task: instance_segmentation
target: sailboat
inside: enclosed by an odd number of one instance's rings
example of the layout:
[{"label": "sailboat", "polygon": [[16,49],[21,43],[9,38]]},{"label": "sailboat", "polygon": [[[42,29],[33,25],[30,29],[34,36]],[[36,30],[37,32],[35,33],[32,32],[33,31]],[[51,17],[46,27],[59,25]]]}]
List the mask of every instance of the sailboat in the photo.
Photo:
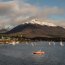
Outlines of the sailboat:
[{"label": "sailboat", "polygon": [[32,46],[35,46],[33,45],[35,44],[31,43]]},{"label": "sailboat", "polygon": [[10,44],[14,45],[19,44],[19,41],[11,41]]},{"label": "sailboat", "polygon": [[61,40],[60,45],[63,46],[65,45],[63,44]]},{"label": "sailboat", "polygon": [[17,41],[16,44],[19,44],[19,41]]},{"label": "sailboat", "polygon": [[16,43],[17,42],[13,41],[9,44],[15,45]]},{"label": "sailboat", "polygon": [[28,42],[25,43],[28,45]]},{"label": "sailboat", "polygon": [[49,44],[50,45],[51,45],[50,41]]},{"label": "sailboat", "polygon": [[53,45],[55,45],[55,42],[53,40]]}]

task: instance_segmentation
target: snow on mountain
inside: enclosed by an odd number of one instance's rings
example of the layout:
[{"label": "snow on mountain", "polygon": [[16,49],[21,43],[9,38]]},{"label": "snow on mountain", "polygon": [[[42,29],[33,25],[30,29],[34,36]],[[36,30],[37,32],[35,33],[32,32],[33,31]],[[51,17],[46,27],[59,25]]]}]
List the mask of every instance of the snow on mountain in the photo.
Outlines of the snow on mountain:
[{"label": "snow on mountain", "polygon": [[15,27],[11,25],[6,25],[4,28],[9,30]]},{"label": "snow on mountain", "polygon": [[37,19],[33,19],[29,22],[25,22],[28,24],[28,23],[37,24],[50,26],[57,26],[54,24],[49,22],[45,22]]},{"label": "snow on mountain", "polygon": [[14,26],[12,25],[3,25],[5,26],[0,25],[0,30],[5,29],[9,30],[14,28]]}]

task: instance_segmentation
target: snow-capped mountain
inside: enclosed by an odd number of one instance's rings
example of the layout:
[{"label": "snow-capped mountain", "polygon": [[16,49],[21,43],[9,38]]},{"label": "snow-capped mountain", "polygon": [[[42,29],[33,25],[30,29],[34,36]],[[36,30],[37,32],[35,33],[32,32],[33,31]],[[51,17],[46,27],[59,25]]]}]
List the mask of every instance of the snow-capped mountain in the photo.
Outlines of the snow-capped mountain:
[{"label": "snow-capped mountain", "polygon": [[[48,38],[56,38],[56,37],[60,38],[61,37],[62,38],[63,37],[64,38],[65,37],[65,29],[63,27],[57,26],[56,25],[52,25],[50,23],[49,24],[48,23],[46,24],[45,22],[43,25],[42,24],[40,25],[40,23],[38,23],[38,21],[36,22],[36,21],[32,21],[31,23],[28,22],[29,23],[21,24],[17,26],[10,30],[10,31],[6,32],[6,34],[15,34],[15,33],[18,34],[19,33],[19,34],[24,34],[24,37],[26,37],[26,38],[45,37],[47,38],[48,37]],[[32,24],[31,24],[32,23]],[[62,32],[61,32],[62,31]]]},{"label": "snow-capped mountain", "polygon": [[[14,36],[18,35],[22,34],[20,35],[23,35],[23,38],[29,38],[27,39],[31,38],[30,39],[40,38],[45,39],[52,38],[53,39],[54,38],[56,40],[60,39],[58,40],[63,39],[65,39],[65,28],[64,28],[60,26],[58,26],[52,23],[46,22],[44,22],[40,20],[36,19],[31,19],[33,20],[29,20],[28,22],[21,24],[6,32],[3,34],[13,34]],[[7,26],[6,28],[8,28]],[[17,35],[15,35],[15,34],[16,34]]]},{"label": "snow-capped mountain", "polygon": [[45,22],[38,19],[33,19],[30,21],[25,23],[29,24],[28,23],[34,24],[38,24],[43,25],[52,26],[56,27],[57,25],[54,24],[49,22]]}]

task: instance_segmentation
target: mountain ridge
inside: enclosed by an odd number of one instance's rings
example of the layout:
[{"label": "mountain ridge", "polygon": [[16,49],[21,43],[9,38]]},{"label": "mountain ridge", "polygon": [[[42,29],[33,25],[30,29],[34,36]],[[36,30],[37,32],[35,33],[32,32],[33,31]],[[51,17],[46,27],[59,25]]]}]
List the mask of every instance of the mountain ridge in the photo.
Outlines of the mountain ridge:
[{"label": "mountain ridge", "polygon": [[53,26],[42,25],[44,26],[37,24],[25,23],[26,24],[22,24],[17,26],[11,30],[5,33],[8,34],[13,34],[18,33],[26,35],[25,37],[29,38],[36,37],[65,37],[65,29],[59,26],[51,27]]}]

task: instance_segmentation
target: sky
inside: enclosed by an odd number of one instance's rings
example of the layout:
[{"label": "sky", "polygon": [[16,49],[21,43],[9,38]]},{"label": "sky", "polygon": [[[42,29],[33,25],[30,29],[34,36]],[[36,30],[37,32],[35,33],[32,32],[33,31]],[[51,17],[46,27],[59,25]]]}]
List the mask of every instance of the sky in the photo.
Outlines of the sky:
[{"label": "sky", "polygon": [[45,22],[50,22],[55,24],[58,25],[65,27],[65,0],[0,0],[0,27],[5,27],[12,26],[10,27],[15,26],[21,24],[30,20],[31,19],[36,18],[41,19]]}]

